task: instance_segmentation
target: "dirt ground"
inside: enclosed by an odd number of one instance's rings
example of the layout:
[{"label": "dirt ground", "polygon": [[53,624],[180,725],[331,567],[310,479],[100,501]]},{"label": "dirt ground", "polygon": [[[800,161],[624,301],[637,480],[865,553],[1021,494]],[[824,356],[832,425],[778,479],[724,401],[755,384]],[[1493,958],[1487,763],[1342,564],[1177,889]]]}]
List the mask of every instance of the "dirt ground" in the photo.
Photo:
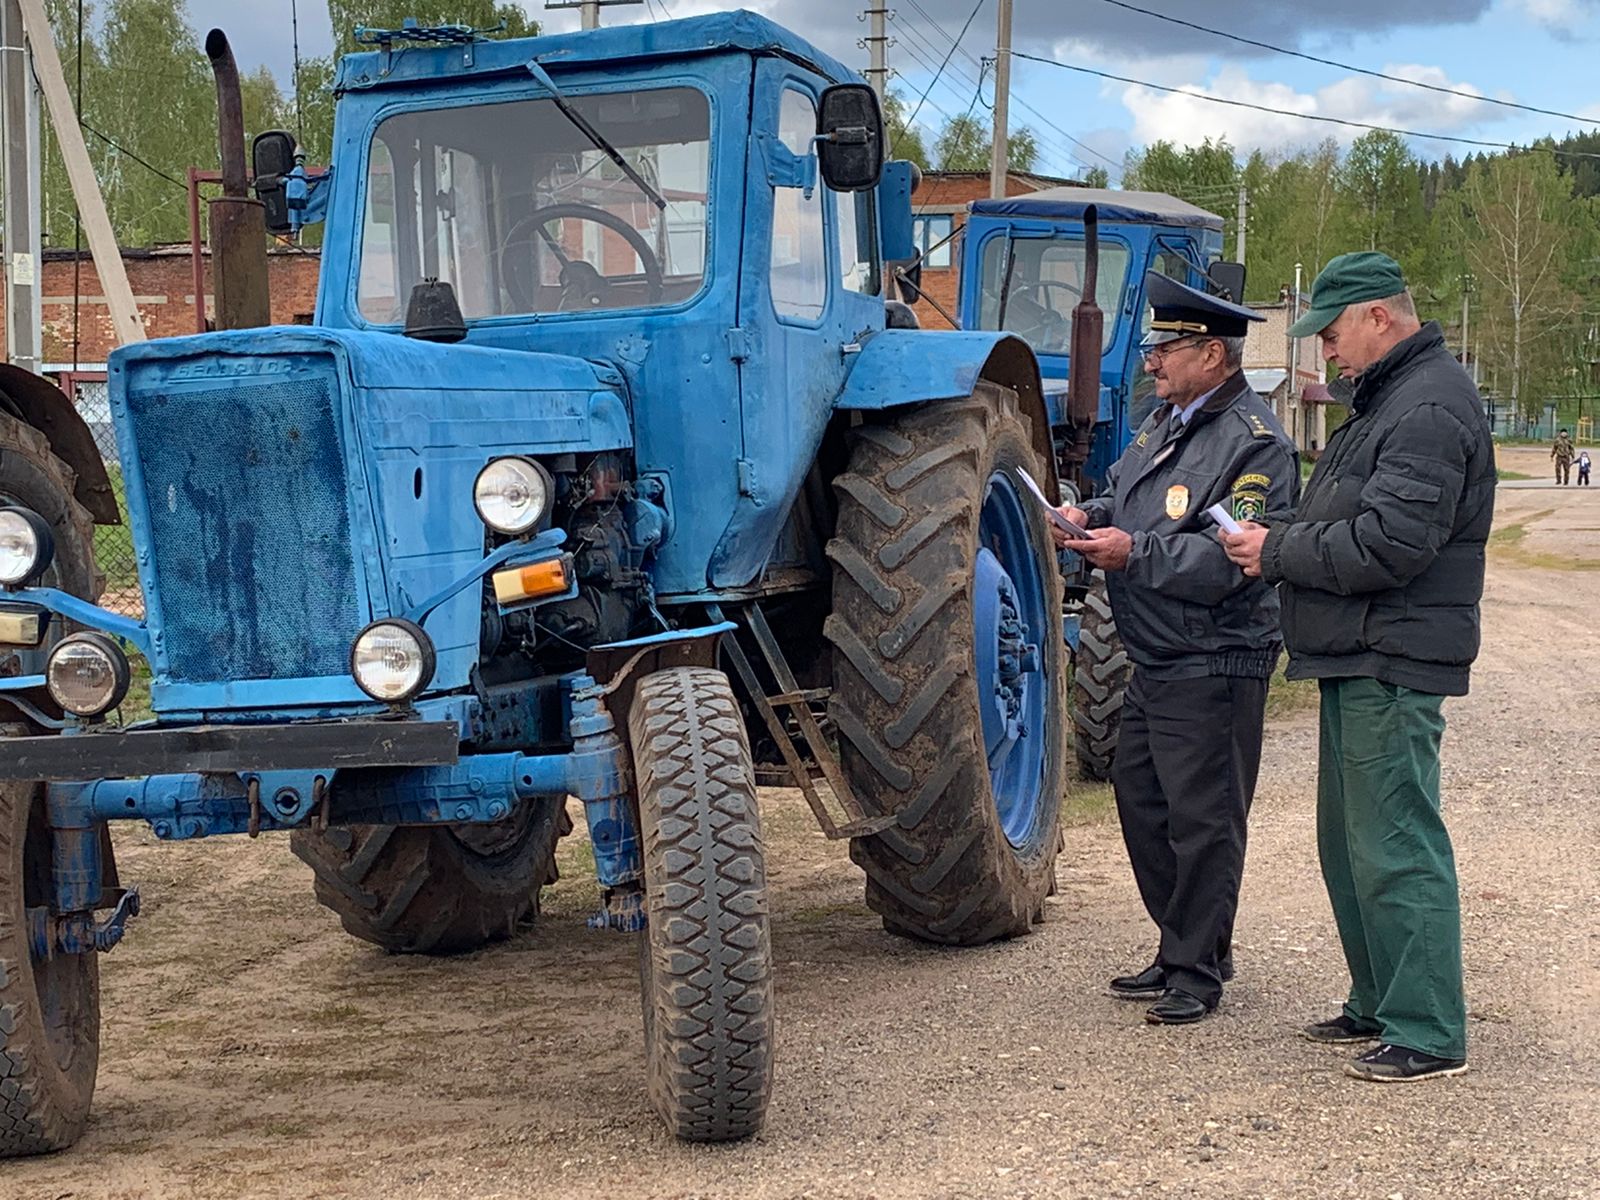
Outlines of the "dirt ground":
[{"label": "dirt ground", "polygon": [[[1600,1196],[1600,747],[1590,695],[1600,661],[1593,614],[1600,567],[1600,489],[1503,488],[1472,696],[1449,704],[1443,777],[1462,881],[1472,1066],[1466,1077],[1414,1087],[1374,1087],[1340,1075],[1343,1054],[1292,1037],[1296,1025],[1334,1012],[1345,977],[1313,851],[1314,709],[1276,719],[1269,731],[1237,931],[1237,974],[1217,1018],[1183,1030],[1146,1026],[1139,1007],[1103,995],[1106,977],[1147,963],[1153,942],[1114,825],[1103,816],[1070,828],[1060,891],[1034,936],[982,949],[951,952],[890,938],[860,902],[860,880],[842,846],[824,841],[794,793],[766,794],[780,1024],[776,1091],[767,1133],[749,1144],[709,1148],[674,1144],[645,1105],[633,945],[582,927],[596,894],[576,839],[563,848],[567,872],[535,930],[504,946],[453,963],[388,957],[343,935],[281,839],[164,846],[131,829],[119,835],[123,878],[142,884],[147,910],[104,966],[105,1040],[92,1126],[76,1149],[48,1159],[0,1164],[0,1196],[25,1200],[132,1197],[765,1197],[942,1196],[1499,1198]],[[1502,466],[1545,477],[1537,450],[1508,452]]]}]

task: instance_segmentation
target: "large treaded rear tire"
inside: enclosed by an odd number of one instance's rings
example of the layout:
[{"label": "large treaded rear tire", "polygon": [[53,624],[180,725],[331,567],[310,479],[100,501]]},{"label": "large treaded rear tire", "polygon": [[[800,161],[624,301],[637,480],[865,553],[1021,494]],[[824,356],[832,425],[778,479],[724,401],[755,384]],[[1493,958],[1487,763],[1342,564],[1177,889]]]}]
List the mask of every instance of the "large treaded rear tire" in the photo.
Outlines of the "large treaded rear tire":
[{"label": "large treaded rear tire", "polygon": [[980,714],[974,592],[980,518],[993,473],[1021,468],[1044,478],[1014,391],[981,381],[971,400],[922,407],[853,430],[849,468],[834,480],[840,503],[837,533],[827,548],[834,567],[833,608],[824,629],[835,650],[831,715],[840,735],[841,761],[852,789],[869,811],[898,813],[898,823],[878,835],[852,840],[851,855],[867,875],[866,900],[892,932],[939,943],[969,945],[1026,933],[1041,914],[1059,844],[1059,806],[1065,779],[1065,663],[1060,627],[1061,581],[1042,515],[1028,502],[1026,533],[1046,618],[1028,635],[1037,645],[1049,691],[1043,729],[1033,732],[1047,739],[1035,827],[1021,849],[1009,841],[997,810]]},{"label": "large treaded rear tire", "polygon": [[[47,1153],[72,1146],[87,1124],[96,1080],[100,1029],[98,956],[56,954],[42,963],[32,959],[25,910],[51,904],[51,847],[42,785],[0,782],[0,1159]],[[50,523],[55,544],[55,559],[41,582],[88,600],[97,599],[104,586],[93,559],[93,519],[74,497],[75,472],[52,453],[45,435],[0,411],[0,503],[27,506]],[[0,647],[0,673],[33,674],[43,670],[44,649],[14,653]],[[0,726],[18,722],[39,733],[17,709],[0,701]],[[69,629],[67,621],[55,620],[46,646],[51,645]],[[114,878],[114,866],[104,858],[105,876]]]},{"label": "large treaded rear tire", "polygon": [[1117,630],[1103,572],[1096,570],[1085,595],[1080,618],[1079,643],[1073,666],[1072,710],[1078,770],[1086,780],[1109,781],[1118,741],[1124,696],[1132,669]]},{"label": "large treaded rear tire", "polygon": [[751,755],[739,706],[723,672],[705,668],[675,668],[651,673],[638,683],[627,722],[637,779],[649,925],[639,940],[649,1094],[654,1107],[674,1136],[693,1141],[724,1141],[753,1136],[764,1124],[771,1089],[773,1052],[773,995],[764,856]]},{"label": "large treaded rear tire", "polygon": [[556,881],[555,846],[573,825],[561,799],[543,798],[523,802],[506,821],[494,826],[428,827],[361,825],[318,831],[304,827],[291,832],[291,849],[314,873],[316,899],[337,914],[347,933],[392,952],[444,955],[468,952],[512,935],[537,914],[540,888]]}]

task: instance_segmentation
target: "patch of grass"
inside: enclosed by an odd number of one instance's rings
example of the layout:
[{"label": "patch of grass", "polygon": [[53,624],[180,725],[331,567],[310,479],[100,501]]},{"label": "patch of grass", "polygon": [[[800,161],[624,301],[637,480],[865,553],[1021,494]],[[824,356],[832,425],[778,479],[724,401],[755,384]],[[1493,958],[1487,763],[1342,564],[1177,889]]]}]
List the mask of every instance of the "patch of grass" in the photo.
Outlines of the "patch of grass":
[{"label": "patch of grass", "polygon": [[1320,691],[1317,680],[1287,680],[1284,671],[1284,665],[1280,663],[1269,682],[1269,688],[1265,712],[1267,719],[1274,719],[1316,708],[1319,703]]},{"label": "patch of grass", "polygon": [[1522,472],[1513,471],[1501,468],[1497,468],[1497,478],[1502,481],[1513,480],[1526,480],[1534,477]]},{"label": "patch of grass", "polygon": [[1071,780],[1061,802],[1061,823],[1066,828],[1105,823],[1116,818],[1113,790],[1109,783],[1099,783],[1075,778]]},{"label": "patch of grass", "polygon": [[1488,541],[1488,550],[1499,560],[1527,568],[1572,572],[1600,571],[1600,560],[1584,559],[1543,551],[1530,550],[1523,545],[1531,524],[1551,515],[1556,510],[1548,509],[1531,515],[1518,522],[1506,525],[1491,532]]}]

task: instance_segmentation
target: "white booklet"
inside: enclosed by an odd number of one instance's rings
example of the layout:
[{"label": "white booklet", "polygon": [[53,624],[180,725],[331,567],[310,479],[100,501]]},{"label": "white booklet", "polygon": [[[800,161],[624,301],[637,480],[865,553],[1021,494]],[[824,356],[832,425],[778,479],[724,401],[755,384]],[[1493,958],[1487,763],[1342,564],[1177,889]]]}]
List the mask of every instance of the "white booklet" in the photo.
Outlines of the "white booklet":
[{"label": "white booklet", "polygon": [[1089,539],[1088,531],[1063,516],[1044,494],[1037,483],[1027,471],[1019,467],[1016,471],[1029,490],[1044,508],[1048,519],[1073,539]]},{"label": "white booklet", "polygon": [[1207,515],[1228,534],[1237,534],[1242,531],[1240,526],[1221,503],[1217,503],[1204,510]]}]

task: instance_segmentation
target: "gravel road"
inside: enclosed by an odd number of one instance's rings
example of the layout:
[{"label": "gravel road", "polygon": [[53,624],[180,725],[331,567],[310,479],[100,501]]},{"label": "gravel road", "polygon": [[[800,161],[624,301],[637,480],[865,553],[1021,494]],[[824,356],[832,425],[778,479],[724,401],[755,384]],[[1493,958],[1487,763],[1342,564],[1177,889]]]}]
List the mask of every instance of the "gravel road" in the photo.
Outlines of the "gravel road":
[{"label": "gravel road", "polygon": [[1444,788],[1462,878],[1472,1069],[1465,1077],[1413,1087],[1374,1087],[1341,1076],[1343,1053],[1292,1037],[1295,1026],[1334,1011],[1344,974],[1313,851],[1314,709],[1276,719],[1269,731],[1236,936],[1238,975],[1217,1018],[1182,1030],[1146,1026],[1139,1007],[1102,994],[1107,976],[1146,963],[1153,943],[1114,826],[1101,819],[1070,829],[1060,888],[1034,936],[984,949],[949,952],[888,937],[860,902],[860,879],[842,847],[822,839],[795,793],[766,793],[780,1015],[777,1086],[768,1133],[748,1145],[678,1146],[659,1130],[644,1101],[633,946],[581,928],[595,895],[577,840],[563,847],[568,870],[535,930],[496,950],[448,963],[391,958],[347,938],[311,898],[310,878],[279,839],[160,848],[139,831],[119,832],[122,877],[143,884],[148,909],[105,965],[105,1037],[93,1125],[76,1149],[49,1159],[0,1164],[0,1195],[25,1200],[133,1197],[530,1197],[1181,1196],[1245,1198],[1600,1197],[1600,749],[1590,696],[1600,664],[1593,614],[1600,566],[1600,490],[1505,489],[1485,606],[1485,646],[1471,697],[1448,703]]}]

